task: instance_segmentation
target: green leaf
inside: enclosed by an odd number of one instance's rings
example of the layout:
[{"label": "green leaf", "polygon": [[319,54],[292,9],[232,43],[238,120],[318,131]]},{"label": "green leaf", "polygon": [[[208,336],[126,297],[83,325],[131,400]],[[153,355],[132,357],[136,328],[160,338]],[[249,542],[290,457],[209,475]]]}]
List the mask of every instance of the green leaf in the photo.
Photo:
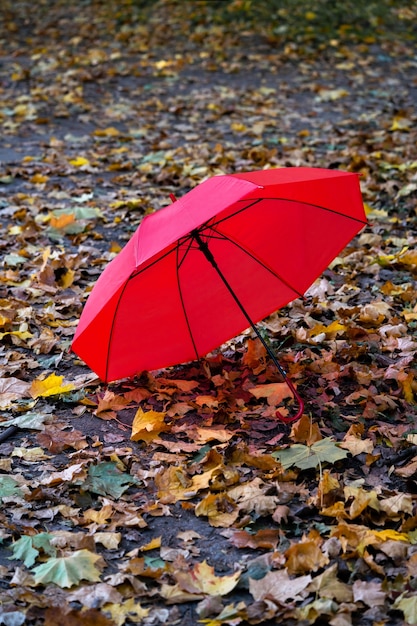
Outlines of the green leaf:
[{"label": "green leaf", "polygon": [[324,463],[334,463],[346,457],[348,452],[342,449],[338,445],[332,438],[328,437],[316,442],[310,446],[299,444],[295,444],[288,448],[274,452],[272,456],[280,461],[284,468],[287,469],[292,466],[296,466],[300,469],[308,469],[315,468]]},{"label": "green leaf", "polygon": [[101,495],[111,497],[117,499],[133,484],[138,483],[135,478],[128,474],[120,472],[117,468],[116,463],[112,462],[104,462],[97,465],[90,465],[87,478],[81,486],[84,490]]},{"label": "green leaf", "polygon": [[1,422],[1,427],[8,427],[13,425],[18,427],[22,429],[43,430],[46,421],[52,417],[48,414],[44,414],[39,412],[29,412],[20,415],[15,418]]},{"label": "green leaf", "polygon": [[55,548],[51,544],[50,542],[53,537],[53,535],[49,533],[40,533],[33,536],[28,536],[24,535],[11,546],[13,556],[8,558],[11,560],[16,559],[21,559],[26,567],[30,567],[33,565],[41,550],[46,554],[51,556],[55,556],[56,552]]},{"label": "green leaf", "polygon": [[0,476],[0,501],[4,498],[17,495],[22,497],[23,493],[19,486],[18,482],[9,476],[5,475],[6,476]]},{"label": "green leaf", "polygon": [[82,580],[94,582],[100,581],[100,572],[96,566],[97,561],[101,560],[100,556],[84,549],[75,552],[69,556],[53,558],[51,558],[45,563],[33,568],[34,577],[36,584],[42,584],[53,583],[62,588],[76,585]]}]

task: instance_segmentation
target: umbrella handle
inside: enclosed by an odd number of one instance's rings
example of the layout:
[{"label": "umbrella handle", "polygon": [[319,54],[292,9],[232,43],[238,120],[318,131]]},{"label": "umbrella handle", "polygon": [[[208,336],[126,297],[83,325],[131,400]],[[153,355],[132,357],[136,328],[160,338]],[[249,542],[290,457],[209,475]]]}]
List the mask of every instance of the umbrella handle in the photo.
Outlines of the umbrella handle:
[{"label": "umbrella handle", "polygon": [[278,409],[275,414],[277,418],[281,421],[285,423],[291,423],[296,421],[301,418],[304,410],[304,402],[290,379],[285,375],[283,375],[285,382],[291,391],[295,399],[297,400],[299,408],[295,416],[289,417],[284,416]]}]

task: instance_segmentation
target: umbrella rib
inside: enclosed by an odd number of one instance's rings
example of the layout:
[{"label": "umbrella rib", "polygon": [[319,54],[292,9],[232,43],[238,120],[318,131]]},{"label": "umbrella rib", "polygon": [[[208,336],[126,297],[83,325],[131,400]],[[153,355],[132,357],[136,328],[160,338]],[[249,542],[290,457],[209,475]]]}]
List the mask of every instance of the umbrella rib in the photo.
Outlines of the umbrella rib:
[{"label": "umbrella rib", "polygon": [[123,288],[120,293],[112,318],[111,324],[108,341],[106,360],[105,367],[105,373],[104,382],[107,383],[108,381],[108,372],[110,361],[110,353],[111,349],[113,332],[114,332],[115,322],[117,315],[118,309],[124,293],[126,289],[130,279],[130,277],[123,286]]},{"label": "umbrella rib", "polygon": [[[301,204],[306,206],[315,208],[323,210],[354,221],[365,225],[369,224],[367,220],[363,220],[329,208],[319,205],[303,201],[291,199],[283,197],[273,197],[267,198],[260,198],[256,199],[248,205],[244,207],[240,208],[233,213],[222,218],[217,221],[213,221],[210,225],[217,226],[223,222],[228,220],[234,217],[240,213],[250,208],[258,203],[266,200],[283,201],[293,203]],[[238,201],[241,202],[246,202],[245,198]]]},{"label": "umbrella rib", "polygon": [[304,298],[304,295],[270,267],[260,259],[251,251],[244,247],[239,243],[235,240],[226,235],[221,231],[219,231],[210,226],[212,230],[237,247],[261,266],[268,271],[276,278],[280,281],[287,287],[293,291],[299,298]]},{"label": "umbrella rib", "polygon": [[181,286],[179,271],[180,267],[186,256],[191,246],[190,245],[179,263],[179,253],[180,245],[178,245],[176,251],[176,271],[178,290],[179,295],[184,316],[188,330],[189,334],[197,359],[199,358],[199,356],[194,338],[189,320],[186,309],[182,291]]}]

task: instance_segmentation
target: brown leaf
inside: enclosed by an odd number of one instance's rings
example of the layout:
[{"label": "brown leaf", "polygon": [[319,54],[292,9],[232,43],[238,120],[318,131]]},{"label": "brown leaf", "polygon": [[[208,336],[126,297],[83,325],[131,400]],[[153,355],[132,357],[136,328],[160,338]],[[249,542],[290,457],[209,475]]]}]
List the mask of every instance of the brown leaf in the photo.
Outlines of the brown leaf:
[{"label": "brown leaf", "polygon": [[5,409],[10,407],[13,401],[24,398],[30,397],[30,390],[31,384],[25,381],[12,377],[7,378],[0,378],[0,408]]},{"label": "brown leaf", "polygon": [[48,425],[45,429],[36,436],[37,441],[48,451],[55,454],[59,453],[68,448],[72,448],[79,450],[86,448],[88,445],[85,437],[84,437],[82,432],[77,430],[67,431],[54,425]]},{"label": "brown leaf", "polygon": [[239,548],[245,548],[247,547],[255,549],[266,549],[273,550],[277,547],[282,533],[278,530],[272,529],[264,529],[252,534],[244,530],[234,532],[229,539],[232,544]]},{"label": "brown leaf", "polygon": [[80,611],[72,610],[66,613],[58,607],[51,608],[48,608],[45,613],[45,626],[55,626],[59,623],[60,626],[116,626],[115,622],[107,617],[98,609],[87,609],[86,611],[78,610]]},{"label": "brown leaf", "polygon": [[299,443],[303,443],[309,446],[323,438],[321,434],[317,423],[313,422],[305,413],[299,420],[292,425],[291,431],[291,435],[292,440]]},{"label": "brown leaf", "polygon": [[268,572],[263,578],[257,580],[249,578],[249,591],[256,601],[266,600],[270,599],[280,604],[284,604],[290,600],[297,601],[302,599],[307,594],[306,590],[312,579],[310,575],[307,575],[295,578],[290,578],[286,569]]},{"label": "brown leaf", "polygon": [[291,574],[296,574],[316,571],[329,563],[329,557],[322,552],[315,540],[308,540],[308,539],[292,545],[285,551],[287,571]]},{"label": "brown leaf", "polygon": [[370,607],[384,605],[387,595],[386,591],[382,591],[382,582],[376,582],[357,580],[353,584],[352,589],[354,602],[363,602]]},{"label": "brown leaf", "polygon": [[280,383],[272,383],[260,385],[254,387],[249,389],[249,392],[257,398],[267,398],[267,401],[270,406],[276,406],[281,403],[284,399],[288,398],[292,398],[292,393],[288,386],[285,382]]}]

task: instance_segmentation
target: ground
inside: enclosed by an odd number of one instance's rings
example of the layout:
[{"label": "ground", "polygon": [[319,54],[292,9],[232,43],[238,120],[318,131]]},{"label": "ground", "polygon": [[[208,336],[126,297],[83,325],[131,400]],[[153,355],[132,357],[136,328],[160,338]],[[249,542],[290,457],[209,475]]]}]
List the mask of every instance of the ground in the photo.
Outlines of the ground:
[{"label": "ground", "polygon": [[[417,623],[416,488],[417,455],[415,393],[416,311],[416,196],[417,184],[415,14],[400,3],[386,1],[387,14],[379,15],[371,1],[368,15],[341,15],[319,2],[313,12],[300,2],[296,22],[287,3],[270,2],[271,20],[257,14],[251,2],[42,2],[3,2],[0,38],[0,208],[2,265],[0,271],[0,401],[3,429],[18,426],[0,445],[0,541],[0,624],[61,625],[184,624],[388,624]],[[204,359],[105,385],[69,348],[87,296],[101,272],[131,237],[144,216],[168,204],[170,193],[179,197],[211,175],[298,165],[358,172],[369,223],[305,294],[260,324],[261,332],[284,365],[307,404],[302,420],[289,426],[274,417],[283,392],[281,379],[252,332],[246,331]]]}]

